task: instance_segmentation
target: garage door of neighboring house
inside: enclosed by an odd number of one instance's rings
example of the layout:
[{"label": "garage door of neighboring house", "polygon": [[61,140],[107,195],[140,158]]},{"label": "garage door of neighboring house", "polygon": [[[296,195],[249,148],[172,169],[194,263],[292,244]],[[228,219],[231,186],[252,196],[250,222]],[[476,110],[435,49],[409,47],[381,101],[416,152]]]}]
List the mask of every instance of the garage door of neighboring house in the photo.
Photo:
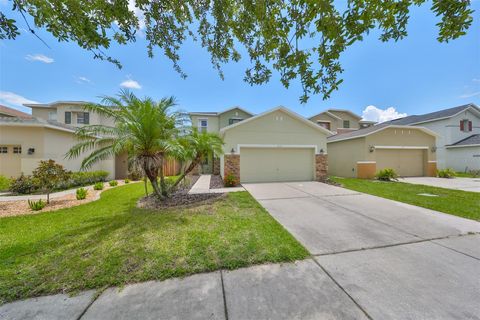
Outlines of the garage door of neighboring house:
[{"label": "garage door of neighboring house", "polygon": [[240,178],[241,182],[270,182],[293,181],[310,181],[314,179],[314,148],[242,148],[240,150]]},{"label": "garage door of neighboring house", "polygon": [[405,177],[424,176],[424,168],[425,162],[423,149],[376,149],[376,170],[378,171],[387,168],[393,168],[398,175]]}]

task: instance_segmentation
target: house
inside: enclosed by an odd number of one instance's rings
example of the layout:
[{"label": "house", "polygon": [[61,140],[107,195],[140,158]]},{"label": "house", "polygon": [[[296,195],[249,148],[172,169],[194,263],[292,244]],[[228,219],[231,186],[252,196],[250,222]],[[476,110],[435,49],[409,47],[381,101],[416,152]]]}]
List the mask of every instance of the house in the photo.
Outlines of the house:
[{"label": "house", "polygon": [[[239,107],[235,107],[219,113],[205,112],[190,113],[192,124],[202,130],[210,132],[218,132],[225,142],[223,149],[224,153],[219,159],[211,159],[212,165],[205,172],[219,173],[222,177],[232,174],[242,183],[255,182],[300,181],[321,180],[327,177],[327,136],[332,134],[329,130],[312,122],[284,107],[278,107],[257,115],[253,115]],[[205,163],[201,169],[205,171]]]},{"label": "house", "polygon": [[480,108],[474,104],[468,104],[460,106],[422,115],[413,115],[391,121],[389,123],[395,125],[421,126],[435,132],[438,136],[436,143],[436,151],[437,165],[439,169],[451,168],[457,171],[480,170]]},{"label": "house", "polygon": [[373,121],[362,120],[362,117],[348,110],[338,109],[329,109],[309,118],[309,120],[325,128],[334,133],[332,134],[342,133],[369,127],[376,123]]},{"label": "house", "polygon": [[31,115],[12,108],[7,107],[2,105],[0,105],[0,118],[4,117],[10,118],[15,117],[28,119],[32,117]]},{"label": "house", "polygon": [[387,168],[393,168],[401,176],[436,176],[436,134],[429,129],[422,127],[413,127],[401,125],[394,125],[387,122],[370,127],[328,137],[328,169],[330,175],[345,177],[366,178],[373,178],[378,171]]},{"label": "house", "polygon": [[[24,104],[32,109],[32,114],[29,118],[16,115],[9,117],[0,117],[0,174],[12,177],[18,176],[22,173],[29,174],[37,167],[40,160],[52,159],[61,164],[68,170],[79,171],[84,154],[75,159],[65,159],[65,155],[71,147],[77,143],[75,135],[76,128],[88,124],[111,124],[111,119],[106,119],[97,114],[88,112],[82,107],[87,102],[75,101],[59,101],[48,104]],[[127,174],[127,158],[125,154],[114,158],[101,161],[93,166],[90,170],[104,170],[110,173],[109,178],[124,178]]]}]

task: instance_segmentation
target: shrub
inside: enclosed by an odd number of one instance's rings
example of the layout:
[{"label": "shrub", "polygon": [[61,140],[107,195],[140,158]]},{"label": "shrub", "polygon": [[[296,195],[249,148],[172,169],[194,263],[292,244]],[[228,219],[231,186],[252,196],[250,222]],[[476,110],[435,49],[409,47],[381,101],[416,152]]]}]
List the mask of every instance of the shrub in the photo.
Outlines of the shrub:
[{"label": "shrub", "polygon": [[95,189],[93,190],[102,190],[104,187],[104,183],[102,182],[97,182],[98,183],[95,183],[93,188]]},{"label": "shrub", "polygon": [[229,174],[224,177],[224,183],[225,187],[233,187],[237,185],[238,183],[238,181],[236,177],[232,174]]},{"label": "shrub", "polygon": [[90,172],[75,172],[71,173],[70,178],[58,187],[61,189],[67,189],[75,187],[91,185],[100,182],[105,182],[109,174],[107,171],[92,171]]},{"label": "shrub", "polygon": [[113,187],[118,185],[118,182],[115,180],[111,180],[110,182],[109,180],[109,184],[112,188]]},{"label": "shrub", "polygon": [[38,166],[33,172],[33,177],[39,181],[39,185],[42,190],[47,194],[47,203],[49,203],[49,196],[52,191],[58,187],[60,183],[68,180],[70,173],[64,169],[62,165],[58,164],[52,159],[45,161],[40,161]]},{"label": "shrub", "polygon": [[9,190],[14,193],[23,194],[30,194],[38,190],[39,188],[39,181],[36,179],[30,176],[26,176],[22,174],[21,175],[21,176],[15,179],[12,179],[10,183],[10,188]]},{"label": "shrub", "polygon": [[86,199],[88,192],[88,190],[84,188],[80,188],[76,190],[76,199],[78,200],[82,200]]},{"label": "shrub", "polygon": [[455,171],[449,168],[448,168],[441,170],[437,170],[437,176],[441,178],[454,178],[456,174],[455,175]]},{"label": "shrub", "polygon": [[32,200],[28,200],[28,204],[31,210],[33,211],[37,211],[41,210],[45,207],[47,203],[41,199],[36,201]]},{"label": "shrub", "polygon": [[10,179],[3,175],[0,175],[0,191],[6,191],[10,189]]},{"label": "shrub", "polygon": [[129,180],[128,178],[124,180],[125,185],[126,184],[130,183],[130,178]]},{"label": "shrub", "polygon": [[475,178],[480,177],[480,170],[471,170],[468,172],[472,178]]},{"label": "shrub", "polygon": [[394,169],[388,168],[381,170],[376,174],[376,177],[378,180],[385,181],[397,180],[398,176]]}]

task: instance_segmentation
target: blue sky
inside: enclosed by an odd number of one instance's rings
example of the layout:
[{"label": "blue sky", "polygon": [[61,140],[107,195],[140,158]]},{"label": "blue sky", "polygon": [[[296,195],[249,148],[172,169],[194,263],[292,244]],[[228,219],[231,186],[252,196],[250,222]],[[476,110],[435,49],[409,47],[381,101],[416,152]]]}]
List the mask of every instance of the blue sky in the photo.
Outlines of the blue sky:
[{"label": "blue sky", "polygon": [[[301,105],[298,98],[301,94],[300,86],[296,83],[287,90],[279,83],[277,75],[266,85],[252,87],[243,81],[244,73],[249,64],[248,59],[224,66],[225,80],[221,80],[210,64],[209,56],[199,44],[188,42],[183,46],[181,65],[189,77],[185,80],[180,78],[160,52],[152,59],[148,58],[143,39],[127,46],[115,46],[107,52],[122,61],[123,69],[118,69],[112,64],[93,59],[90,53],[79,48],[73,43],[59,43],[45,31],[37,31],[52,49],[45,46],[32,35],[24,31],[18,39],[0,41],[0,103],[24,111],[30,110],[21,106],[21,102],[32,101],[45,103],[60,100],[79,100],[96,101],[98,96],[116,94],[120,89],[122,83],[132,86],[139,85],[132,90],[138,95],[159,98],[172,95],[176,97],[181,108],[190,111],[218,111],[237,105],[256,113],[281,105],[288,107],[305,116],[313,115],[327,108],[344,108],[360,114],[370,105],[368,118],[398,116],[398,114],[420,114],[472,102],[480,104],[480,19],[475,20],[467,35],[448,44],[436,42],[438,18],[430,12],[428,5],[412,9],[408,37],[402,41],[383,43],[378,40],[378,33],[373,33],[346,51],[341,60],[345,71],[342,76],[344,81],[339,90],[333,93],[330,99],[325,101],[319,96],[312,96],[307,104]],[[11,4],[4,0],[0,4],[0,9],[16,19],[21,28],[26,28],[25,23],[10,11]],[[473,1],[476,19],[480,10],[480,1]]]}]

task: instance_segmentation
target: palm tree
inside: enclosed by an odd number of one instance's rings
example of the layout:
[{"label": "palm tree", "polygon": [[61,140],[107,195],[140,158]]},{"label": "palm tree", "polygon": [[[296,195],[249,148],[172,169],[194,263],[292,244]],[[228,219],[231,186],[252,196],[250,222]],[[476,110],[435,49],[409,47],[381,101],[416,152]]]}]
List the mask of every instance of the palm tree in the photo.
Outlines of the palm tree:
[{"label": "palm tree", "polygon": [[[76,158],[85,152],[92,151],[81,163],[81,169],[87,169],[97,162],[127,152],[137,166],[139,166],[150,181],[157,196],[163,199],[168,195],[163,172],[163,166],[165,159],[182,153],[182,146],[179,142],[178,137],[184,119],[182,113],[170,111],[175,105],[174,97],[164,98],[157,103],[150,98],[139,99],[131,92],[124,90],[114,97],[106,96],[102,98],[101,104],[86,104],[85,109],[114,120],[112,126],[102,125],[90,125],[79,128],[76,132],[79,143],[72,147],[67,154],[67,158]],[[160,177],[160,187],[158,183],[158,177]]]}]

